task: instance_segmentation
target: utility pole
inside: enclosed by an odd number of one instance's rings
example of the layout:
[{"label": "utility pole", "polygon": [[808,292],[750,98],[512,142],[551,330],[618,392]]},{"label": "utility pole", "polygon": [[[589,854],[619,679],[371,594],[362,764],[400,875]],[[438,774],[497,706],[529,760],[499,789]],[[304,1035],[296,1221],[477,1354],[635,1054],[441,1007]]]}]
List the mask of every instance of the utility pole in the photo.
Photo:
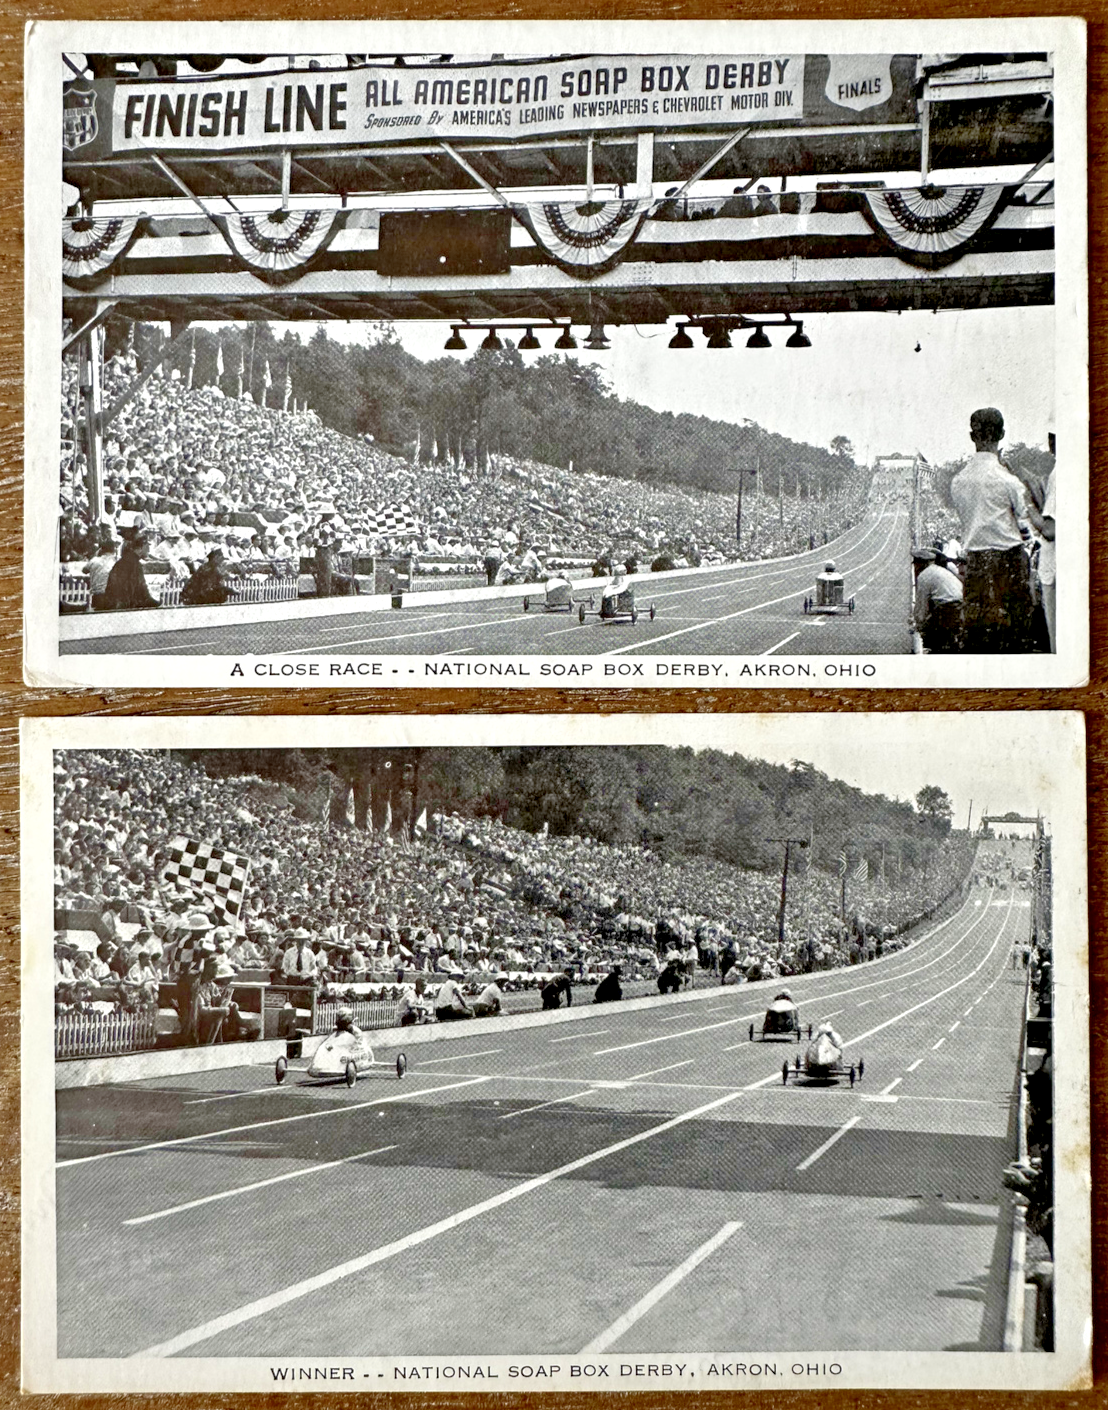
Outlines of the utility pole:
[{"label": "utility pole", "polygon": [[810,844],[808,838],[788,837],[767,837],[765,841],[785,845],[777,926],[779,943],[785,943],[785,928],[787,905],[787,895],[790,858],[790,846],[796,845],[804,849],[808,848]]},{"label": "utility pole", "polygon": [[742,513],[744,476],[748,473],[753,473],[755,477],[755,486],[757,482],[757,469],[753,467],[741,467],[738,472],[738,483],[736,529],[737,552],[741,559]]}]

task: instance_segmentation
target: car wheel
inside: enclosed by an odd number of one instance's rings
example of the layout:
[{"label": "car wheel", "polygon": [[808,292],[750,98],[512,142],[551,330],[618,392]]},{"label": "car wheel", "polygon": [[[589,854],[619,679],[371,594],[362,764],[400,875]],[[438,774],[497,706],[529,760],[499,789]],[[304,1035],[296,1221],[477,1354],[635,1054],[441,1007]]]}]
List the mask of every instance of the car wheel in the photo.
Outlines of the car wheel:
[{"label": "car wheel", "polygon": [[525,612],[529,611],[529,598],[525,597],[522,603],[523,611]]},{"label": "car wheel", "polygon": [[396,1062],[396,1071],[398,1079],[402,1079],[407,1071],[407,1061],[406,1054],[402,1052],[397,1055]]},{"label": "car wheel", "polygon": [[633,626],[637,622],[638,616],[637,611],[633,609],[631,612],[630,619]]},{"label": "car wheel", "polygon": [[345,1066],[345,1081],[347,1086],[353,1088],[357,1080],[357,1069],[354,1060],[348,1060]]},{"label": "car wheel", "polygon": [[585,622],[586,614],[585,606],[582,604],[579,608],[578,615],[579,621],[582,626]]},{"label": "car wheel", "polygon": [[652,622],[655,618],[656,614],[656,610],[654,604],[651,604],[649,611],[649,617]]},{"label": "car wheel", "polygon": [[286,1056],[279,1056],[276,1061],[275,1072],[275,1080],[278,1085],[282,1084],[286,1077],[288,1070],[288,1062]]}]

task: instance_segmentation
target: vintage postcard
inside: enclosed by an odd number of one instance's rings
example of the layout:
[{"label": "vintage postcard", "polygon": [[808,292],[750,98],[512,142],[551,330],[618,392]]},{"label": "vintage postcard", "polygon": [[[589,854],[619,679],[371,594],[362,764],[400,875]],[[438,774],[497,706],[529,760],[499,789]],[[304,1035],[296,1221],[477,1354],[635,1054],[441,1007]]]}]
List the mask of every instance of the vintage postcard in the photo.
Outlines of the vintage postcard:
[{"label": "vintage postcard", "polygon": [[24,1387],[32,1392],[686,1390],[933,1387],[1061,1390],[1090,1383],[1091,1292],[1084,729],[1078,713],[307,719],[38,719],[23,724]]},{"label": "vintage postcard", "polygon": [[1085,30],[1082,20],[1024,18],[950,22],[141,24],[31,23],[27,36],[26,679],[34,684],[149,685],[1074,686],[1088,679],[1088,485]]}]

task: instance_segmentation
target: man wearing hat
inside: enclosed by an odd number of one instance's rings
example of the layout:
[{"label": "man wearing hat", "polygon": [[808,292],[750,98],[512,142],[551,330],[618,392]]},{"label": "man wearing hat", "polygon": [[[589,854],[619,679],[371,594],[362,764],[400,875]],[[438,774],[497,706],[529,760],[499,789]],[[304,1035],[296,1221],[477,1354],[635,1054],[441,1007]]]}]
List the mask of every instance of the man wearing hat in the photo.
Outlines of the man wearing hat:
[{"label": "man wearing hat", "polygon": [[225,1041],[233,1039],[230,1029],[232,1014],[237,1021],[238,1007],[231,997],[231,986],[235,972],[226,955],[211,955],[206,960],[196,992],[197,1022],[197,1040],[202,1045],[212,1044],[222,1036]]},{"label": "man wearing hat", "polygon": [[207,959],[215,955],[216,947],[211,935],[212,927],[209,917],[203,911],[193,911],[185,917],[185,935],[178,947],[176,960],[177,968],[177,987],[176,1002],[182,1037],[187,1041],[195,1041],[197,1034],[197,994],[201,976]]},{"label": "man wearing hat", "polygon": [[149,539],[140,528],[125,534],[125,542],[119,561],[110,569],[103,597],[105,610],[127,610],[156,608],[159,604],[149,593],[141,560],[149,548]]},{"label": "man wearing hat", "polygon": [[924,647],[930,653],[951,653],[961,650],[963,589],[959,578],[950,568],[948,559],[940,548],[923,550],[915,556],[925,564],[917,577],[914,613],[914,621]]},{"label": "man wearing hat", "polygon": [[287,979],[296,982],[313,983],[321,966],[312,947],[312,938],[310,932],[302,926],[294,929],[290,937],[291,942],[283,956],[281,968],[282,975]]}]

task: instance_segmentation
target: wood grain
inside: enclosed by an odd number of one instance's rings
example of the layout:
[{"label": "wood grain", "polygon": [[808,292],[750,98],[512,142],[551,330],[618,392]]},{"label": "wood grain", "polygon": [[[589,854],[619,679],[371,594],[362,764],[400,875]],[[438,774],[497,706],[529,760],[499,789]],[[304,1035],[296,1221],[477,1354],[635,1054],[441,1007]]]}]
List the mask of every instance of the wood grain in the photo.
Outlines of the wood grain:
[{"label": "wood grain", "polygon": [[[1108,3],[1036,3],[1032,0],[992,0],[959,6],[927,0],[915,5],[867,0],[779,0],[778,4],[624,3],[595,0],[574,6],[460,0],[456,3],[395,3],[376,15],[382,18],[797,19],[936,18],[1081,14],[1090,23],[1090,167],[1092,338],[1092,678],[1087,689],[1059,691],[879,691],[605,690],[267,691],[53,691],[24,688],[21,675],[22,373],[22,26],[31,19],[360,19],[371,9],[363,5],[232,0],[178,0],[172,5],[141,0],[74,0],[65,4],[7,4],[0,16],[0,393],[0,680],[4,708],[0,724],[0,1134],[0,1293],[10,1312],[0,1323],[0,1396],[5,1404],[18,1401],[19,1234],[19,1122],[18,719],[27,715],[310,714],[524,712],[725,712],[766,711],[1079,709],[1088,720],[1093,1014],[1104,1016],[1105,790],[1108,783],[1108,611],[1105,563],[1105,489],[1101,481],[1104,431],[1102,206],[1108,103],[1105,86]],[[1106,1045],[1093,1030],[1094,1158],[1098,1196],[1094,1201],[1094,1294],[1098,1311],[1104,1302],[1106,1256],[1101,1123],[1105,1110]],[[1023,1406],[1026,1395],[844,1392],[819,1396],[821,1407]],[[284,1401],[338,1405],[342,1396],[177,1396],[195,1410]],[[1094,1357],[1098,1386],[1092,1395],[1035,1396],[1036,1403],[1087,1407],[1108,1405],[1104,1379],[1108,1359],[1099,1343]],[[558,1405],[608,1410],[618,1402],[615,1395],[559,1396]],[[427,1404],[490,1405],[494,1397],[435,1396]],[[766,1394],[761,1404],[811,1406],[802,1394]],[[68,1406],[122,1403],[123,1397],[68,1397]],[[649,1406],[690,1404],[680,1396],[650,1395]],[[698,1395],[696,1403],[722,1406],[732,1399],[723,1393]],[[410,1407],[413,1396],[374,1397]]]}]

